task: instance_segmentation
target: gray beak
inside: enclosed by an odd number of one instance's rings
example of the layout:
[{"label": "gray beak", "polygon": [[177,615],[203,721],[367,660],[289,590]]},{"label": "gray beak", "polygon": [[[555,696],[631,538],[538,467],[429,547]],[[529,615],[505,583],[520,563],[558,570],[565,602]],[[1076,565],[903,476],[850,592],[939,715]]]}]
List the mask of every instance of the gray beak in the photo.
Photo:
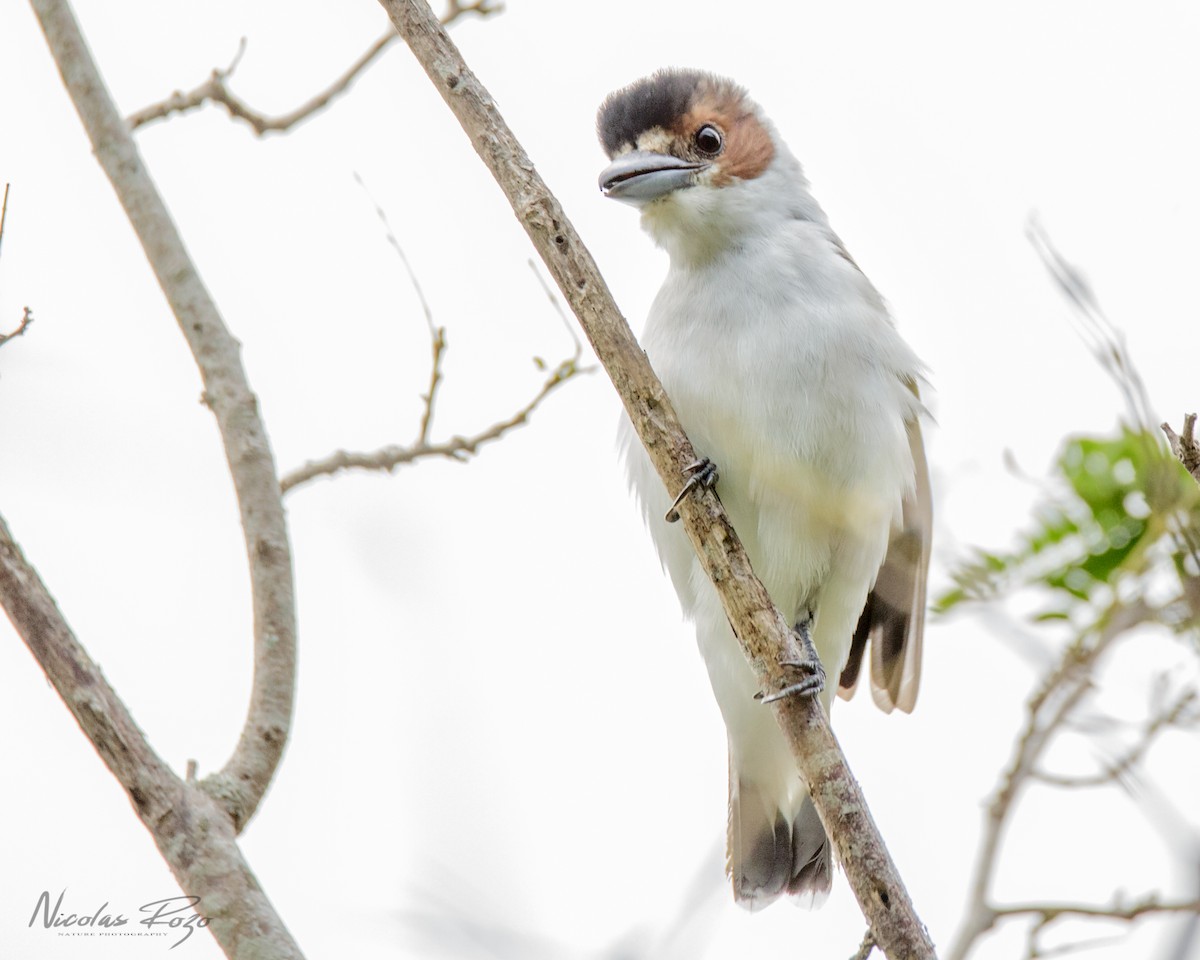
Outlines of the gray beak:
[{"label": "gray beak", "polygon": [[599,186],[605,196],[638,206],[642,206],[675,190],[692,185],[694,173],[706,168],[710,164],[685,161],[670,155],[647,151],[633,151],[617,158],[599,175]]}]

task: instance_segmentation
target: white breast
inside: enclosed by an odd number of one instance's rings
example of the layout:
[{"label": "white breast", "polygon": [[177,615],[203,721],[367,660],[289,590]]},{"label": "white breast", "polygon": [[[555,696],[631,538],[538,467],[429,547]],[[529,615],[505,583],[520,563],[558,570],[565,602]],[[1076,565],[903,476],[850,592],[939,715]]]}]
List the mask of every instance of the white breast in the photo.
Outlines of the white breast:
[{"label": "white breast", "polygon": [[[919,362],[896,333],[877,294],[855,266],[836,251],[825,228],[801,220],[781,238],[721,258],[701,269],[671,270],[648,318],[643,343],[698,454],[712,458],[721,472],[718,490],[757,572],[786,616],[793,616],[819,592],[840,553],[874,566],[868,577],[873,582],[904,492],[911,487],[912,465],[903,423],[917,414],[918,403],[902,381],[918,376]],[[643,497],[661,482],[631,461],[631,480]],[[662,523],[649,520],[663,550]],[[662,551],[668,568],[677,550]],[[677,584],[683,571],[671,570]]]}]

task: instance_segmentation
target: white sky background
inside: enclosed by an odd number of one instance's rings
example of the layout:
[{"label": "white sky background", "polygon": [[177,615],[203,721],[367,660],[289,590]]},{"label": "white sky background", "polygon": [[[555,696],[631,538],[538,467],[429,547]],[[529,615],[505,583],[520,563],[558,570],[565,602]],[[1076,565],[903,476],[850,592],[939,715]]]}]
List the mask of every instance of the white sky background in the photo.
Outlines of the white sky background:
[{"label": "white sky background", "polygon": [[[626,490],[614,453],[616,396],[600,373],[567,385],[521,430],[464,466],[447,462],[320,482],[289,495],[301,628],[297,718],[281,770],[242,845],[264,888],[309,957],[596,957],[623,941],[653,957],[849,957],[865,928],[842,878],[822,911],[803,915],[782,904],[754,917],[734,908],[718,873],[726,804],[723,730],[693,643]],[[637,330],[666,267],[628,209],[600,198],[593,113],[605,93],[665,64],[707,67],[746,83],[803,161],[819,201],[929,367],[937,426],[927,432],[938,506],[934,592],[946,584],[945,563],[967,545],[1007,546],[1038,493],[1003,469],[1004,450],[1040,477],[1067,432],[1113,429],[1121,399],[1078,340],[1022,229],[1035,209],[1067,257],[1085,268],[1110,316],[1125,329],[1161,420],[1196,409],[1197,310],[1200,18],[1192,4],[1099,2],[734,4],[512,1],[503,16],[459,24],[452,33],[590,247]],[[221,446],[190,356],[70,105],[29,8],[7,2],[0,23],[0,179],[14,184],[0,263],[0,330],[14,327],[27,303],[38,322],[0,353],[0,508],[80,637],[161,754],[180,771],[194,757],[204,775],[225,763],[244,718],[250,679],[250,614],[242,540]],[[483,166],[407,50],[397,46],[330,110],[286,137],[259,141],[215,107],[141,130],[139,147],[243,352],[282,470],[340,447],[364,449],[413,437],[428,374],[428,338],[417,300],[353,173],[359,173],[388,215],[450,340],[434,436],[472,432],[520,407],[542,382],[530,359],[566,357],[572,344],[525,263],[534,253]],[[835,710],[835,726],[921,915],[943,947],[957,927],[986,797],[1006,756],[1035,670],[975,613],[929,625],[922,697],[914,717],[882,717],[864,696]],[[105,901],[127,914],[178,889],[128,802],[6,621],[0,624],[0,730],[6,785],[0,796],[0,957],[154,957],[162,941],[70,941],[25,928],[39,892],[67,889],[68,907],[89,913]],[[76,8],[109,87],[124,113],[199,82],[250,39],[232,87],[260,110],[284,112],[341,72],[385,26],[374,3],[88,2]],[[1128,798],[1112,792],[1029,801],[1013,830],[997,889],[1002,899],[1108,900],[1114,890],[1181,889],[1179,870]],[[1173,738],[1155,756],[1159,780],[1181,799],[1200,792],[1194,739]],[[420,937],[416,915],[461,931],[467,921],[547,943],[488,953],[467,934]],[[696,939],[656,948],[700,875],[710,895]],[[1150,667],[1178,653],[1146,639],[1121,666],[1135,698]],[[1097,957],[1160,957],[1169,941],[1159,926]],[[1018,956],[1015,927],[988,941],[979,958]],[[190,960],[220,956],[207,934],[178,948]]]}]

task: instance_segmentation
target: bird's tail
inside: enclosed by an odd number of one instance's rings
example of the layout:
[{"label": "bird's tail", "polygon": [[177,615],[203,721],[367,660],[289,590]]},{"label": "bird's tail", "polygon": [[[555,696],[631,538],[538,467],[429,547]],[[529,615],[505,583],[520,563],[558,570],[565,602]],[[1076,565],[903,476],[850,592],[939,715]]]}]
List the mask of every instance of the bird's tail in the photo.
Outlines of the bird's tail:
[{"label": "bird's tail", "polygon": [[832,880],[832,864],[830,843],[810,797],[805,794],[794,817],[790,818],[779,808],[778,802],[755,784],[739,778],[733,773],[730,782],[727,864],[736,902],[750,910],[760,909],[783,895],[793,897],[800,905],[815,906],[822,902],[830,891]]}]

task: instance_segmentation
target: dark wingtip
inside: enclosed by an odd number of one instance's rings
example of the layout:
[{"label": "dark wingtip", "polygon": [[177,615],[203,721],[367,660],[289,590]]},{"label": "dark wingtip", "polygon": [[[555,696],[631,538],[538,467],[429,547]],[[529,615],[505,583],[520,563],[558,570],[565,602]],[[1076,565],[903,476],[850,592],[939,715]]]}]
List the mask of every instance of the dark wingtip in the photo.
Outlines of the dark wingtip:
[{"label": "dark wingtip", "polygon": [[701,70],[682,68],[665,68],[616,91],[605,98],[598,111],[596,126],[598,138],[610,159],[625,145],[633,145],[640,134],[655,127],[667,128],[686,112],[701,89],[718,88],[744,95],[744,90],[733,82]]}]

